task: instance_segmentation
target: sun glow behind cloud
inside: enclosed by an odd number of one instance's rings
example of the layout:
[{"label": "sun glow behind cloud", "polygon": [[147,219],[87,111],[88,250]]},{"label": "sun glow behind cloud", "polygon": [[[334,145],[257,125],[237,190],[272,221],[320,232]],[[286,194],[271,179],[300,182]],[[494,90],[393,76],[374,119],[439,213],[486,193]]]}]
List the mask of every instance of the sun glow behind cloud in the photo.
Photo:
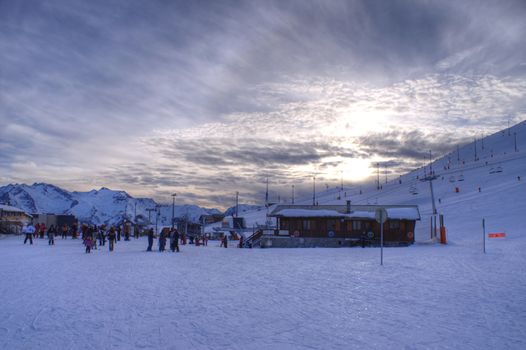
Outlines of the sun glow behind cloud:
[{"label": "sun glow behind cloud", "polygon": [[454,145],[497,130],[526,118],[526,78],[525,3],[513,0],[483,5],[477,2],[408,1],[252,2],[231,4],[227,2],[194,2],[64,1],[56,0],[28,5],[0,3],[0,152],[1,182],[49,182],[79,191],[102,186],[128,190],[134,195],[153,196],[162,200],[174,191],[181,193],[180,202],[220,206],[238,190],[243,201],[262,202],[265,179],[269,176],[274,192],[288,192],[293,183],[299,191],[309,188],[313,174],[326,183],[338,185],[342,175],[347,183],[373,179],[377,162],[387,165],[390,178],[420,165],[430,148],[437,155],[448,151]]}]

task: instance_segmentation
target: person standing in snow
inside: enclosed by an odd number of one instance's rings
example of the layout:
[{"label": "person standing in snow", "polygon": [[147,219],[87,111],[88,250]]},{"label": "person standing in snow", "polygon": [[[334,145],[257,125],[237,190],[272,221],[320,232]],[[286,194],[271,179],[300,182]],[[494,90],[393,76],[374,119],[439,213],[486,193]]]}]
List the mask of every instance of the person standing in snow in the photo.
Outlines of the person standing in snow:
[{"label": "person standing in snow", "polygon": [[81,229],[81,239],[84,241],[88,232],[88,226],[86,224],[82,224],[80,231]]},{"label": "person standing in snow", "polygon": [[148,231],[148,246],[147,251],[152,251],[153,241],[155,237],[154,231],[153,228],[150,228]]},{"label": "person standing in snow", "polygon": [[90,235],[92,239],[92,245],[93,249],[97,249],[97,226],[95,225],[91,226],[90,227]]},{"label": "person standing in snow", "polygon": [[91,249],[93,241],[93,240],[89,233],[86,233],[84,236],[85,251],[87,253],[91,253]]},{"label": "person standing in snow", "polygon": [[138,239],[139,237],[139,228],[137,224],[134,224],[134,235],[135,239]]},{"label": "person standing in snow", "polygon": [[180,236],[178,231],[177,228],[173,228],[171,233],[170,240],[171,238],[170,245],[171,251],[174,252],[176,251],[179,252],[179,236]]},{"label": "person standing in snow", "polygon": [[35,231],[35,227],[30,223],[24,227],[22,231],[25,235],[24,244],[26,244],[27,240],[29,240],[31,246],[33,243],[33,236]]},{"label": "person standing in snow", "polygon": [[61,237],[62,239],[66,239],[67,237],[67,233],[69,229],[67,224],[65,222],[62,226],[61,231]]},{"label": "person standing in snow", "polygon": [[116,240],[116,230],[114,226],[111,226],[111,227],[108,233],[109,251],[113,251],[115,242]]},{"label": "person standing in snow", "polygon": [[48,245],[54,245],[54,238],[56,233],[57,233],[56,229],[54,225],[51,225],[48,230],[47,232],[48,238]]},{"label": "person standing in snow", "polygon": [[45,235],[46,230],[46,226],[43,222],[40,226],[39,237],[41,239],[43,239]]},{"label": "person standing in snow", "polygon": [[161,252],[165,251],[166,242],[167,238],[167,234],[166,229],[163,228],[161,231],[159,238],[159,252]]},{"label": "person standing in snow", "polygon": [[103,225],[99,228],[98,232],[99,246],[104,246],[105,244],[105,226]]},{"label": "person standing in snow", "polygon": [[33,239],[34,238],[38,238],[38,235],[40,231],[40,225],[38,222],[34,227]]},{"label": "person standing in snow", "polygon": [[121,239],[121,230],[122,230],[120,225],[118,226],[117,227],[117,240],[120,241]]},{"label": "person standing in snow", "polygon": [[241,233],[239,243],[239,248],[243,248],[244,241],[244,237]]},{"label": "person standing in snow", "polygon": [[131,229],[131,225],[130,223],[126,221],[124,224],[124,231],[125,241],[129,241],[130,239]]},{"label": "person standing in snow", "polygon": [[223,248],[228,248],[228,237],[226,233],[223,237],[222,244],[225,247]]}]

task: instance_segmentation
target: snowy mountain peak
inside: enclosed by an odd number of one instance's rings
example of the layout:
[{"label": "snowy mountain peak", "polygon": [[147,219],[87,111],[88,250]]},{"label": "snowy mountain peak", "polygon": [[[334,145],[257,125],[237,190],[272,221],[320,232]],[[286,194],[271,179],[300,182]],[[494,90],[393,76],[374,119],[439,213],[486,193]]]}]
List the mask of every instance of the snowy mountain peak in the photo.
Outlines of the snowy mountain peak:
[{"label": "snowy mountain peak", "polygon": [[[98,190],[93,190],[86,192],[70,192],[53,185],[42,183],[35,183],[30,186],[23,184],[10,184],[0,188],[0,202],[20,208],[30,213],[73,214],[82,222],[101,224],[118,223],[125,219],[132,220],[135,216],[143,221],[147,221],[148,215],[147,209],[152,209],[159,205],[154,200],[147,198],[134,198],[124,191],[114,191],[103,186]],[[176,217],[184,217],[192,221],[197,221],[201,215],[219,213],[218,209],[208,209],[193,205],[176,205],[175,210]],[[159,225],[170,225],[172,210],[171,206],[160,206]]]}]

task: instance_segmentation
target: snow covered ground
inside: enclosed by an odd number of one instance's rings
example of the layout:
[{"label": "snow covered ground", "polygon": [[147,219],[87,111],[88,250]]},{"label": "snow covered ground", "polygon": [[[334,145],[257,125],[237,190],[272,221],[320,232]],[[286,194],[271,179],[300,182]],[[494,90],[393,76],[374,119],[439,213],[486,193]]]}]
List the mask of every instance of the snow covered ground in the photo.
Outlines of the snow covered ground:
[{"label": "snow covered ground", "polygon": [[385,249],[384,267],[379,265],[380,250],[375,248],[329,249],[220,249],[217,242],[211,242],[208,247],[182,246],[180,254],[145,252],[146,240],[119,242],[113,254],[104,249],[86,255],[79,241],[57,239],[56,246],[50,247],[45,240],[38,240],[33,246],[23,245],[20,236],[0,239],[0,294],[2,298],[0,309],[0,349],[7,349],[358,349],[526,349],[526,240],[524,235],[489,241],[487,254],[483,255],[478,234],[446,246],[418,244],[410,247]]},{"label": "snow covered ground", "polygon": [[[478,141],[477,161],[474,157],[474,143],[433,162],[433,167],[438,175],[434,188],[438,212],[444,214],[448,235],[448,245],[428,244],[431,207],[429,184],[419,180],[425,169],[419,169],[387,183],[378,191],[373,186],[349,187],[341,191],[332,189],[316,194],[320,204],[343,203],[349,198],[355,204],[418,204],[423,220],[417,223],[416,244],[410,247],[384,249],[384,267],[379,264],[379,248],[321,249],[222,249],[214,241],[207,247],[182,246],[180,254],[145,252],[146,240],[119,242],[113,254],[104,249],[85,255],[80,241],[58,240],[55,247],[49,247],[44,239],[32,246],[22,245],[22,237],[0,238],[0,349],[128,349],[139,348],[162,349],[526,349],[526,231],[524,223],[526,208],[526,121],[505,132],[500,132]],[[482,220],[487,219],[487,232],[506,232],[506,238],[487,240],[487,254],[482,253]],[[266,221],[265,209],[242,213],[249,226]],[[312,198],[298,198],[297,204],[308,204]],[[518,151],[514,149],[514,133],[517,133]],[[340,192],[347,192],[347,197],[336,201]]]}]

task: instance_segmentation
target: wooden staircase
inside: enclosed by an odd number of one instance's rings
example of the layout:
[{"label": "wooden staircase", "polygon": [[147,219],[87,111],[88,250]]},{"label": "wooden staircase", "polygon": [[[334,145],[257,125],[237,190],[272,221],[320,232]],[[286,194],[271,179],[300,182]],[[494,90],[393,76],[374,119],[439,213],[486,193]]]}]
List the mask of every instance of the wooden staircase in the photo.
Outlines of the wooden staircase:
[{"label": "wooden staircase", "polygon": [[251,248],[255,246],[260,242],[263,235],[263,230],[259,229],[246,239],[244,240],[242,248]]}]

